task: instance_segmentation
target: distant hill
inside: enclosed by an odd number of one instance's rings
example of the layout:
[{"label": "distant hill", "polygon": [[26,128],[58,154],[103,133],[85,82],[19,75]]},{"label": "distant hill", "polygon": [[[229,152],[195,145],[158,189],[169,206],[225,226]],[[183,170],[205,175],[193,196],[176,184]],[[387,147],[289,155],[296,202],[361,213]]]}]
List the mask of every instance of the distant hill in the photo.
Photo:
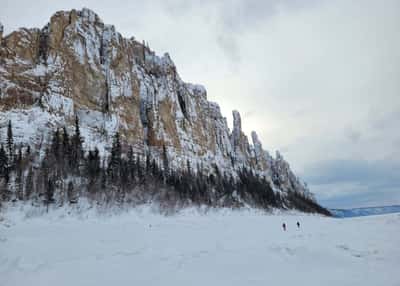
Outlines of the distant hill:
[{"label": "distant hill", "polygon": [[360,208],[346,209],[330,209],[330,211],[335,217],[339,217],[343,218],[352,217],[362,216],[377,215],[392,213],[400,212],[400,205],[395,205],[391,206],[387,206],[369,207]]}]

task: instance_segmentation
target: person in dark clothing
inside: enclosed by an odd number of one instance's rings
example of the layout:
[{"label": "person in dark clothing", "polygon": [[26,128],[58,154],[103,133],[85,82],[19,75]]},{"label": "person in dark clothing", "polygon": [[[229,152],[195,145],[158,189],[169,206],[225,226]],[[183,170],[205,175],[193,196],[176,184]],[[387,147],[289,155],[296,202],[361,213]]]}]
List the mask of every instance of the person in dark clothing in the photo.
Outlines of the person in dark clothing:
[{"label": "person in dark clothing", "polygon": [[297,227],[300,228],[300,224],[301,223],[297,222]]},{"label": "person in dark clothing", "polygon": [[284,231],[286,231],[286,224],[284,222],[282,225]]}]

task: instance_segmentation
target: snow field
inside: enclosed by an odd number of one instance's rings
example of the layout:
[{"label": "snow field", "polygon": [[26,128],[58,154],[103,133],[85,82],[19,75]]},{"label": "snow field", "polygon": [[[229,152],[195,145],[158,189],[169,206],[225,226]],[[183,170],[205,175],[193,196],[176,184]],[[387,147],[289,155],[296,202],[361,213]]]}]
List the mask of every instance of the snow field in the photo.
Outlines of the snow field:
[{"label": "snow field", "polygon": [[[398,270],[400,265],[400,214],[395,214],[346,219],[338,219],[292,213],[278,213],[270,215],[254,211],[232,211],[226,210],[210,211],[206,214],[190,209],[176,215],[166,216],[153,213],[150,208],[140,208],[115,215],[97,214],[93,211],[68,215],[60,211],[52,211],[44,215],[25,218],[20,209],[11,207],[2,215],[4,219],[0,223],[0,286],[21,285],[97,285],[289,285],[394,285],[400,285]],[[284,232],[281,225],[284,221],[289,228]],[[302,228],[295,227],[298,220]]]}]

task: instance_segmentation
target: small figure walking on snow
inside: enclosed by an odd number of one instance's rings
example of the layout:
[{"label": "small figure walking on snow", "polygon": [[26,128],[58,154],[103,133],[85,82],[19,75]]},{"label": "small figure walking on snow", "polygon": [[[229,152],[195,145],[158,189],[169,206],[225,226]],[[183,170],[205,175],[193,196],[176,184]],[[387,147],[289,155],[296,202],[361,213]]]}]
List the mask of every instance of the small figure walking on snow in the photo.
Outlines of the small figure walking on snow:
[{"label": "small figure walking on snow", "polygon": [[284,231],[286,231],[286,224],[284,222],[282,225]]},{"label": "small figure walking on snow", "polygon": [[297,220],[297,227],[300,228],[300,224]]}]

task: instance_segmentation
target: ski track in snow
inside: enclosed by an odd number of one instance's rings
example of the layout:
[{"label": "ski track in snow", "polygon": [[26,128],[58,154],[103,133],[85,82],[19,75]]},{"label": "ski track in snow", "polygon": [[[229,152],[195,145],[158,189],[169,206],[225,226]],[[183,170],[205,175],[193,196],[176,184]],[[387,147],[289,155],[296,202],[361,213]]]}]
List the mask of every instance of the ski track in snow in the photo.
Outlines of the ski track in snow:
[{"label": "ski track in snow", "polygon": [[[17,208],[11,208],[2,214],[3,219],[0,223],[0,286],[21,285],[224,285],[379,285],[396,286],[400,285],[398,270],[400,266],[400,214],[394,214],[346,219],[339,219],[293,213],[269,215],[253,211],[214,211],[204,214],[191,210],[172,216],[158,215],[149,210],[134,210],[116,215],[89,214],[84,218],[75,215],[65,216],[56,211],[26,219]],[[289,227],[285,233],[280,226],[284,221]],[[301,224],[300,230],[295,226],[297,219]]]}]

